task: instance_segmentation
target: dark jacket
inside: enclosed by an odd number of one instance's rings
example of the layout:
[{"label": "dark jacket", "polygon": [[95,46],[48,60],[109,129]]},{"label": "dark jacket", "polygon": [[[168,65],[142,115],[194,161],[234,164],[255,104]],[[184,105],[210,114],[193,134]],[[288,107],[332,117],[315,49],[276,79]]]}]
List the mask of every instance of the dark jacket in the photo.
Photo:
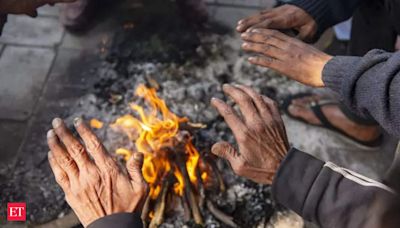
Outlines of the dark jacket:
[{"label": "dark jacket", "polygon": [[400,0],[291,0],[288,4],[296,5],[304,10],[314,18],[318,26],[317,37],[323,33],[326,29],[332,26],[344,21],[348,19],[352,16],[355,11],[362,3],[367,4],[378,2],[384,5],[391,19],[392,24],[399,35],[400,33]]},{"label": "dark jacket", "polygon": [[138,228],[142,228],[143,224],[139,213],[118,213],[118,214],[114,214],[100,218],[89,225],[88,228]]}]

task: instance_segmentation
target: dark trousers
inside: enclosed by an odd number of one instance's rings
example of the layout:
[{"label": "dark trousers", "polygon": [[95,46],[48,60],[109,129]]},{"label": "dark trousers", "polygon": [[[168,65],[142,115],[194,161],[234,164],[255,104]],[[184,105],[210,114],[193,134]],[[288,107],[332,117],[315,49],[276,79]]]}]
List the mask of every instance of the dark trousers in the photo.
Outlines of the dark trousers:
[{"label": "dark trousers", "polygon": [[[349,47],[349,55],[356,56],[362,56],[372,49],[382,49],[390,52],[394,51],[397,34],[395,26],[388,10],[386,1],[378,0],[371,0],[367,1],[364,1],[356,11],[353,16],[351,36]],[[400,10],[397,14],[400,15]],[[400,24],[400,21],[396,22]]]},{"label": "dark trousers", "polygon": [[[348,54],[352,56],[362,56],[372,49],[382,49],[391,52],[395,51],[395,45],[397,37],[396,27],[400,24],[400,17],[399,20],[394,19],[390,11],[394,10],[390,3],[389,4],[390,9],[388,9],[388,2],[400,2],[397,0],[389,0],[385,1],[381,0],[372,0],[368,1],[364,1],[356,11],[353,16],[352,23],[351,39],[350,40],[348,50]],[[373,118],[369,116],[364,116],[362,117],[352,112],[346,107],[342,105],[341,109],[350,119],[361,124],[372,125],[377,124]],[[400,16],[400,8],[396,14]]]}]

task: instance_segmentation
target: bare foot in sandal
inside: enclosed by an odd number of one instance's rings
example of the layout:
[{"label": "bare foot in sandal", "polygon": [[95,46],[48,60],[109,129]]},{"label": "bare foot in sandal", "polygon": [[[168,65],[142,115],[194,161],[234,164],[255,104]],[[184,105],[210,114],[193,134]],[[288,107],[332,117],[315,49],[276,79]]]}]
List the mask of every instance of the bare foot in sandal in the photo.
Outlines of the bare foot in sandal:
[{"label": "bare foot in sandal", "polygon": [[[353,121],[346,116],[340,108],[338,103],[327,104],[321,105],[321,110],[324,115],[330,124],[346,133],[347,135],[352,137],[362,142],[371,142],[376,140],[381,136],[381,132],[378,126],[369,124],[367,125],[360,124]],[[315,115],[314,111],[310,108],[312,104],[320,102],[323,98],[318,95],[312,95],[293,99],[291,103],[288,107],[287,112],[293,116],[301,119],[308,123],[315,125],[322,126],[324,125],[319,118]]]}]

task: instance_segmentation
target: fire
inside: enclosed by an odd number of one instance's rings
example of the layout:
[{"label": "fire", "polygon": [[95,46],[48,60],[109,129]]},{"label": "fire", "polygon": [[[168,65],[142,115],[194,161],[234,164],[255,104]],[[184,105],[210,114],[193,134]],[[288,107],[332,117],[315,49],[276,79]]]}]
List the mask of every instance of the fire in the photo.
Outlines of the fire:
[{"label": "fire", "polygon": [[[142,172],[145,179],[150,184],[150,197],[155,200],[161,192],[162,178],[166,176],[171,171],[177,179],[173,187],[175,194],[182,196],[184,192],[184,176],[175,164],[171,164],[169,157],[173,151],[170,150],[176,146],[176,137],[179,131],[180,124],[188,122],[188,119],[179,117],[170,111],[164,101],[157,96],[156,89],[147,87],[143,85],[139,85],[135,91],[135,95],[144,99],[148,106],[146,109],[138,104],[131,104],[130,108],[136,113],[138,117],[128,114],[118,118],[112,126],[121,129],[135,144],[136,150],[144,154],[145,156]],[[200,154],[194,146],[190,138],[184,146],[184,149],[187,156],[186,165],[186,169],[191,182],[195,187],[197,184],[197,179],[196,170],[199,162]],[[115,153],[122,155],[126,161],[130,158],[132,151],[126,148],[118,148]],[[200,179],[207,179],[207,173],[202,173]]]}]

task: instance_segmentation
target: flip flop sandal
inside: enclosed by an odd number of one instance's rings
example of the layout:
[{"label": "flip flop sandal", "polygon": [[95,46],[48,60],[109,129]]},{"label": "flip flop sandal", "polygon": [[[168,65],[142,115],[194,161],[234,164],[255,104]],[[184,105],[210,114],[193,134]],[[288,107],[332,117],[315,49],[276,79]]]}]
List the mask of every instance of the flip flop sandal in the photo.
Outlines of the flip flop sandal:
[{"label": "flip flop sandal", "polygon": [[[291,118],[307,124],[323,128],[328,129],[336,133],[344,139],[354,144],[360,148],[366,150],[371,150],[379,148],[382,143],[383,139],[382,133],[378,138],[371,141],[361,141],[348,134],[344,131],[332,125],[322,111],[322,107],[328,105],[338,105],[338,101],[326,99],[316,102],[311,102],[310,106],[310,110],[312,110],[314,114],[319,120],[322,124],[314,124],[307,122],[304,118],[294,116],[290,113],[288,109],[291,104],[293,100],[297,99],[311,96],[316,94],[308,93],[302,93],[294,95],[288,96],[284,101],[281,107],[285,113],[287,115]],[[354,118],[350,118],[353,120],[354,122]],[[344,114],[347,116],[345,111]]]}]

